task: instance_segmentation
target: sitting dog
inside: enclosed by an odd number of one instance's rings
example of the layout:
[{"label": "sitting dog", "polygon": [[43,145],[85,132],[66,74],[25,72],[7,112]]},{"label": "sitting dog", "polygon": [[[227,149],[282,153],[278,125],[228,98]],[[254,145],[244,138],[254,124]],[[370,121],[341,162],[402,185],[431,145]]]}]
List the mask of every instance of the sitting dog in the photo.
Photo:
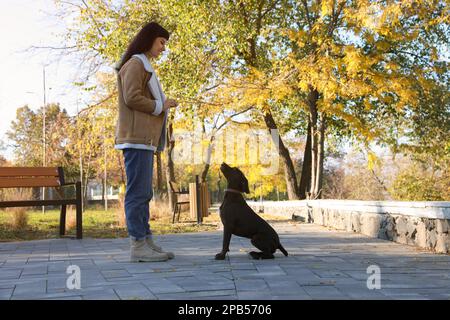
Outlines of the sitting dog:
[{"label": "sitting dog", "polygon": [[233,168],[222,162],[220,169],[226,178],[228,183],[223,202],[220,207],[220,215],[224,228],[223,244],[222,251],[215,256],[215,260],[223,260],[229,250],[229,245],[232,233],[237,236],[249,238],[254,246],[262,252],[257,252],[253,251],[249,253],[253,259],[273,259],[275,251],[278,249],[287,257],[288,253],[281,244],[277,233],[269,224],[252,210],[247,204],[241,192],[249,193],[248,181],[242,172],[237,168]]}]

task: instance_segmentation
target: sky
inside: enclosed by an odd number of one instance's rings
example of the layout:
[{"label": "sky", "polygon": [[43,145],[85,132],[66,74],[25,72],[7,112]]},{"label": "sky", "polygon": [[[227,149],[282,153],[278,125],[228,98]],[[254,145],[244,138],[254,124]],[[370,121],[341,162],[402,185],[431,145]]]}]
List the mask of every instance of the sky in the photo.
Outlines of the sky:
[{"label": "sky", "polygon": [[[56,56],[55,51],[45,50],[29,51],[29,47],[50,46],[59,47],[64,45],[61,35],[65,32],[67,22],[55,17],[57,10],[53,0],[0,0],[0,65],[3,75],[0,79],[0,138],[1,142],[7,142],[5,133],[9,130],[11,123],[15,118],[17,108],[28,105],[32,110],[36,110],[43,105],[44,98],[43,79],[43,69],[45,65],[46,82],[46,103],[58,103],[72,115],[89,104],[89,96],[72,84],[79,80],[80,72],[76,58],[63,58]],[[9,148],[0,151],[8,160],[12,160],[12,152]]]},{"label": "sky", "polygon": [[[43,69],[45,65],[46,82],[46,99],[47,103],[59,102],[71,115],[76,113],[78,100],[80,110],[87,103],[85,94],[71,84],[77,80],[80,73],[76,64],[68,58],[58,58],[56,54],[46,49],[32,51],[26,50],[31,47],[50,46],[63,46],[61,35],[65,29],[65,22],[60,19],[55,18],[56,8],[53,0],[0,0],[1,7],[0,14],[0,65],[3,75],[0,79],[0,141],[6,141],[5,133],[10,127],[11,121],[15,119],[16,109],[27,104],[32,110],[36,110],[43,105],[44,98],[43,79]],[[4,151],[0,151],[7,159],[12,159],[11,149]]]}]

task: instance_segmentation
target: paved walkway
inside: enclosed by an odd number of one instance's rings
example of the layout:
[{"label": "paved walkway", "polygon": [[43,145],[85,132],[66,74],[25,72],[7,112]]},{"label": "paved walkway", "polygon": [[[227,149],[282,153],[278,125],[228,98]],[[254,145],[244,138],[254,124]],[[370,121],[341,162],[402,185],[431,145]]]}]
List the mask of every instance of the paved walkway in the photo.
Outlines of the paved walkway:
[{"label": "paved walkway", "polygon": [[[221,250],[222,232],[179,234],[159,236],[156,241],[167,249],[175,252],[176,258],[163,263],[128,263],[128,239],[85,239],[81,240],[63,239],[9,243],[0,243],[0,299],[232,299],[450,299],[450,256],[422,252],[412,247],[341,231],[332,231],[320,226],[291,222],[271,223],[279,233],[283,244],[290,254],[287,258],[277,251],[275,260],[251,260],[246,253],[253,250],[248,239],[233,237],[230,247],[232,251],[226,261],[214,261],[214,254]],[[367,290],[367,267],[371,265],[377,265],[381,271],[381,290]],[[69,276],[66,272],[69,265],[78,265],[81,271],[81,289],[68,289],[65,284]]]}]

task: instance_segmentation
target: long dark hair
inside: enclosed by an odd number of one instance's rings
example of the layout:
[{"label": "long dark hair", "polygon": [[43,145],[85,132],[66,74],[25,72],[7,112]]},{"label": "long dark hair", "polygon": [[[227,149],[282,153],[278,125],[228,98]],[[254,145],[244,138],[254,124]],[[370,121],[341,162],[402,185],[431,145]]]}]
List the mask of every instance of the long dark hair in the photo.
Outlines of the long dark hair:
[{"label": "long dark hair", "polygon": [[158,37],[163,37],[169,41],[169,32],[156,22],[150,22],[145,25],[137,34],[129,45],[127,49],[120,62],[116,65],[116,70],[119,71],[126,62],[135,54],[140,54],[149,51],[151,48],[155,39]]}]

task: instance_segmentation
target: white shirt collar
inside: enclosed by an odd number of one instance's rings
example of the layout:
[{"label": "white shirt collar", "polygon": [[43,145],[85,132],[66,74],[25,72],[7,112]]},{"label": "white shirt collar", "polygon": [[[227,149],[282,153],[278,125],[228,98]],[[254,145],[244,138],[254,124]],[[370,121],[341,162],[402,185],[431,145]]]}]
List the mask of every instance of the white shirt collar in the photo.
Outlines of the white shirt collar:
[{"label": "white shirt collar", "polygon": [[132,56],[140,59],[143,63],[144,67],[147,72],[154,72],[154,70],[145,54],[141,53],[142,54],[136,54]]},{"label": "white shirt collar", "polygon": [[156,99],[162,101],[163,103],[166,99],[166,96],[165,96],[155,71],[154,70],[145,54],[137,54],[132,56],[135,57],[139,59],[143,62],[144,67],[146,71],[152,73],[152,77],[150,79],[148,83],[148,86],[153,95]]}]

